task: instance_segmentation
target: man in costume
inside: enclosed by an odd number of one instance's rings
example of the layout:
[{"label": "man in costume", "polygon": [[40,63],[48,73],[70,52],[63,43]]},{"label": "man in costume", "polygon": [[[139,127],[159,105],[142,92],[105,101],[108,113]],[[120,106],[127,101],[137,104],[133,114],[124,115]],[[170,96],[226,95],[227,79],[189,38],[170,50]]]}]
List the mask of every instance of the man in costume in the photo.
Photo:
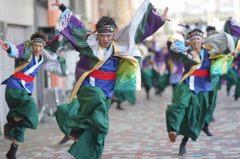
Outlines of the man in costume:
[{"label": "man in costume", "polygon": [[[178,40],[174,39],[170,37],[168,43],[168,48],[174,55],[179,61],[184,63],[184,70],[183,76],[180,82],[175,91],[174,102],[173,104],[168,105],[166,112],[166,122],[167,126],[168,136],[171,142],[175,142],[177,137],[179,134],[184,136],[180,145],[179,151],[179,155],[183,155],[186,154],[186,149],[185,147],[189,138],[190,138],[194,141],[196,141],[204,125],[210,101],[209,92],[212,92],[211,74],[216,74],[225,73],[227,68],[222,68],[223,63],[219,63],[219,59],[222,59],[229,64],[231,64],[233,57],[231,53],[233,53],[236,47],[238,50],[240,47],[240,43],[239,39],[228,34],[224,33],[217,34],[209,36],[205,41],[203,46],[203,32],[197,28],[192,30],[189,34],[189,40],[192,52],[188,53],[186,50],[184,43]],[[216,61],[212,61],[213,58]]]},{"label": "man in costume", "polygon": [[80,105],[77,116],[68,121],[67,126],[71,128],[71,131],[69,137],[75,141],[69,150],[69,153],[75,157],[80,159],[84,158],[97,159],[101,158],[104,147],[105,136],[108,134],[109,128],[109,110],[111,103],[111,99],[114,89],[117,90],[134,91],[140,89],[140,66],[141,58],[140,53],[137,49],[136,45],[155,32],[164,24],[166,18],[167,8],[164,12],[163,16],[160,16],[148,0],[144,1],[130,23],[115,35],[115,33],[117,26],[112,18],[106,16],[99,19],[96,25],[96,31],[93,33],[85,29],[81,21],[76,18],[70,10],[66,8],[63,4],[56,0],[55,6],[59,6],[63,13],[60,18],[56,29],[68,39],[77,51],[81,53],[80,61],[77,66],[75,86],[74,85],[70,99],[71,101],[76,94]]},{"label": "man in costume", "polygon": [[[215,109],[216,105],[217,94],[218,90],[220,87],[220,82],[221,82],[220,78],[220,74],[211,74],[212,91],[209,94],[209,99],[210,97],[209,104],[210,106],[206,115],[205,123],[202,129],[203,132],[208,136],[213,136],[213,135],[209,130],[209,125],[212,121],[216,121],[215,120],[213,116],[213,113]],[[210,35],[217,34],[216,28],[212,26],[208,26],[206,29],[207,35],[208,38]]]},{"label": "man in costume", "polygon": [[[239,80],[238,74],[239,74],[238,70],[239,60],[239,56],[240,55],[236,55],[234,62],[234,64],[233,69],[230,69],[228,73],[225,75],[221,77],[226,80],[227,88],[227,93],[229,96],[231,87],[235,85],[236,87],[235,91],[236,91],[234,96],[235,96],[235,99],[237,99],[239,95],[237,95],[235,94],[240,94],[240,92],[238,90],[240,89],[239,86]],[[240,38],[240,23],[233,18],[231,17],[229,17],[226,21],[224,25],[224,32],[225,32],[236,37]],[[236,49],[236,54],[237,54],[237,50]]]},{"label": "man in costume", "polygon": [[155,93],[156,95],[160,95],[164,92],[165,88],[169,85],[169,68],[168,61],[170,57],[170,54],[166,46],[162,47],[164,48],[160,48],[156,46],[154,47],[156,48],[150,48],[154,53],[153,71],[153,76],[155,88]]},{"label": "man in costume", "polygon": [[154,84],[153,75],[153,65],[154,57],[154,53],[149,51],[147,55],[143,58],[142,64],[141,73],[142,84],[145,90],[146,94],[146,99],[149,100],[150,98],[150,94],[149,96],[150,91]]},{"label": "man in costume", "polygon": [[37,32],[31,35],[31,41],[25,41],[23,44],[16,46],[9,42],[5,42],[0,40],[0,45],[3,49],[7,51],[9,57],[15,58],[15,65],[14,74],[4,81],[2,84],[6,84],[5,98],[8,106],[9,110],[7,117],[8,124],[7,122],[4,126],[4,137],[7,139],[12,141],[12,145],[6,155],[7,159],[15,159],[18,146],[19,142],[24,142],[24,133],[26,128],[35,129],[37,128],[38,118],[38,110],[35,102],[31,95],[33,91],[33,82],[34,78],[38,75],[38,71],[41,67],[48,71],[56,74],[60,76],[64,76],[69,73],[65,65],[65,60],[61,57],[59,55],[55,54],[60,46],[66,42],[66,39],[61,38],[61,34],[46,45],[47,39],[47,35],[41,32]]}]

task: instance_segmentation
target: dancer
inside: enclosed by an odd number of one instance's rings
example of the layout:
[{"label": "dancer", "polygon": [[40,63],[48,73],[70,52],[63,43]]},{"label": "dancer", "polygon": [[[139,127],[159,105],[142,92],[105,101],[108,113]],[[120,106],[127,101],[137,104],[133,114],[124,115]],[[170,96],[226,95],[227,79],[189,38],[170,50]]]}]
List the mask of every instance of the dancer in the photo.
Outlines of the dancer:
[{"label": "dancer", "polygon": [[116,108],[120,110],[124,110],[124,109],[121,104],[123,102],[126,100],[130,103],[132,104],[130,105],[135,105],[136,99],[135,91],[114,91],[114,94],[117,99],[117,106]]},{"label": "dancer", "polygon": [[150,53],[144,58],[142,63],[141,74],[142,84],[145,90],[146,94],[146,99],[149,100],[150,98],[150,94],[149,96],[150,90],[153,86],[154,83],[153,78],[153,62],[154,54],[152,52],[148,52]]},{"label": "dancer", "polygon": [[53,52],[56,52],[59,47],[64,44],[66,39],[60,38],[61,34],[46,45],[47,39],[47,35],[41,32],[37,32],[31,35],[30,41],[25,41],[23,44],[16,46],[9,42],[5,42],[0,40],[0,45],[3,49],[7,51],[9,57],[15,58],[15,65],[14,74],[4,81],[2,84],[6,84],[5,98],[8,106],[9,110],[7,117],[8,122],[4,126],[4,137],[7,139],[12,141],[12,145],[6,155],[8,159],[16,159],[16,153],[18,148],[19,142],[24,142],[24,133],[26,128],[35,129],[37,128],[38,120],[38,110],[35,102],[32,96],[33,88],[33,84],[34,78],[38,75],[38,71],[41,67],[48,71],[61,76],[65,76],[70,72],[66,69],[65,60],[57,54],[53,54]]},{"label": "dancer", "polygon": [[162,47],[164,48],[155,49],[151,49],[151,51],[153,51],[155,53],[153,67],[153,75],[156,92],[154,93],[161,96],[161,95],[165,89],[169,84],[169,79],[170,75],[169,72],[169,68],[168,61],[170,57],[170,54],[166,46]]},{"label": "dancer", "polygon": [[108,114],[111,103],[111,98],[115,87],[115,90],[127,90],[132,91],[140,89],[140,68],[139,61],[141,61],[140,53],[137,49],[136,45],[159,29],[165,23],[168,8],[165,10],[163,16],[159,15],[148,0],[145,0],[129,25],[125,27],[117,33],[116,32],[117,26],[112,18],[105,16],[99,19],[96,25],[96,31],[93,33],[85,29],[81,22],[74,16],[72,12],[63,5],[60,1],[56,0],[53,5],[58,6],[63,13],[61,15],[58,23],[57,30],[62,33],[81,54],[80,60],[77,66],[75,86],[74,85],[70,99],[71,101],[76,94],[78,97],[80,108],[76,117],[69,121],[68,120],[67,126],[71,128],[69,137],[75,141],[68,152],[76,158],[82,159],[91,158],[101,158],[104,147],[105,137],[108,133],[109,129],[109,116]]},{"label": "dancer", "polygon": [[[235,48],[240,49],[240,43],[236,42],[240,40],[228,34],[224,33],[217,34],[213,35],[206,39],[203,46],[203,32],[197,28],[192,30],[189,34],[189,39],[191,50],[190,54],[186,52],[186,49],[184,43],[174,39],[169,38],[168,44],[168,48],[180,62],[183,62],[185,71],[181,80],[175,91],[174,102],[173,104],[168,105],[166,112],[166,120],[168,135],[171,142],[175,142],[177,137],[179,134],[184,136],[180,145],[179,150],[179,155],[183,155],[186,154],[186,145],[189,138],[190,138],[194,141],[196,141],[203,127],[208,109],[209,105],[209,92],[212,91],[211,77],[210,74],[218,74],[218,71],[224,72],[228,68],[222,68],[222,64],[218,65],[218,61],[211,62],[212,59],[216,58],[218,54],[231,53],[226,56],[233,56],[230,54],[234,52]],[[221,43],[222,48],[218,48]],[[226,61],[231,63],[231,61]],[[232,45],[228,45],[231,43]]]},{"label": "dancer", "polygon": [[[205,123],[202,129],[203,132],[208,136],[213,136],[213,135],[209,130],[209,126],[212,121],[216,121],[215,120],[213,116],[214,111],[216,106],[217,93],[221,85],[220,86],[221,82],[220,74],[211,74],[212,91],[209,92],[209,106],[207,114],[206,113]],[[216,28],[212,26],[208,26],[206,29],[207,35],[208,38],[210,35],[217,34]]]}]

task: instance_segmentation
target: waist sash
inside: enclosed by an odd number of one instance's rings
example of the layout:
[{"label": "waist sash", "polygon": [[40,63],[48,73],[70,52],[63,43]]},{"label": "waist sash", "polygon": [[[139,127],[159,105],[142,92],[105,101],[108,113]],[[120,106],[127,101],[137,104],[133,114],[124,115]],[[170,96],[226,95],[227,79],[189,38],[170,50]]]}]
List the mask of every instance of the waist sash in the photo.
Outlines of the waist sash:
[{"label": "waist sash", "polygon": [[103,80],[115,80],[116,78],[116,72],[106,72],[99,70],[95,70],[88,75],[88,76]]},{"label": "waist sash", "polygon": [[196,70],[190,75],[193,76],[205,77],[209,77],[210,73],[210,71],[208,70]]},{"label": "waist sash", "polygon": [[27,82],[33,82],[35,76],[33,76],[27,75],[21,72],[17,72],[13,74],[13,76],[19,79],[23,80]]}]

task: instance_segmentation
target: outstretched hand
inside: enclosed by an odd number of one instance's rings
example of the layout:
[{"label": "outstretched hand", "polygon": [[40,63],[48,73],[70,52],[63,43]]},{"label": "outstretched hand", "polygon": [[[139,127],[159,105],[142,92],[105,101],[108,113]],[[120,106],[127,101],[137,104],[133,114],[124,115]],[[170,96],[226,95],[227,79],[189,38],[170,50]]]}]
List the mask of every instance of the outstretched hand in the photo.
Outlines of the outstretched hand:
[{"label": "outstretched hand", "polygon": [[196,51],[191,51],[190,54],[192,55],[193,59],[197,58],[198,54]]},{"label": "outstretched hand", "polygon": [[232,56],[236,57],[238,53],[238,50],[236,48],[232,54]]},{"label": "outstretched hand", "polygon": [[187,24],[183,23],[184,22],[179,22],[178,25],[179,26],[185,27]]},{"label": "outstretched hand", "polygon": [[169,21],[171,20],[167,18],[168,8],[167,6],[164,10],[164,12],[162,16],[163,17],[165,21]]},{"label": "outstretched hand", "polygon": [[4,42],[5,41],[0,40],[0,47],[1,45],[2,49],[7,50],[9,49],[9,47],[8,43]]},{"label": "outstretched hand", "polygon": [[58,7],[62,4],[59,0],[55,0],[57,1],[50,6],[58,6]]}]

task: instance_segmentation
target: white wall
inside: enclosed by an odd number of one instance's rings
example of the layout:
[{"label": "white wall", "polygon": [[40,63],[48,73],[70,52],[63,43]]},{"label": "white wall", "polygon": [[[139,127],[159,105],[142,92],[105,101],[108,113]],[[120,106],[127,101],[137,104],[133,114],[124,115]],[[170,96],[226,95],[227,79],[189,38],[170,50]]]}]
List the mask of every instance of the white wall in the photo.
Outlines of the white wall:
[{"label": "white wall", "polygon": [[15,24],[27,26],[32,26],[34,23],[34,1],[32,0],[2,0],[1,14],[0,18],[10,24]]}]

